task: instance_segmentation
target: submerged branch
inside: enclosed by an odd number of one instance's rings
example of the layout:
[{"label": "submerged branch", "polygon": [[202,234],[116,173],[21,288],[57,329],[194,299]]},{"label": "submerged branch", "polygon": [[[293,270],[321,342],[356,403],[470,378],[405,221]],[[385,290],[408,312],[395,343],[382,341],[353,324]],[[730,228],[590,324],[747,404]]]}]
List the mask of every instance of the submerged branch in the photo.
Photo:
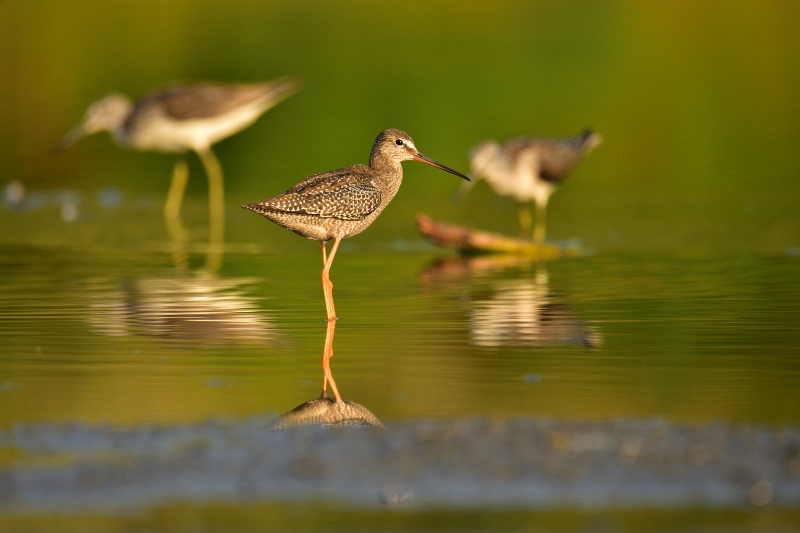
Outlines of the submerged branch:
[{"label": "submerged branch", "polygon": [[453,248],[464,253],[510,253],[530,256],[537,259],[555,259],[566,256],[574,256],[579,255],[579,250],[575,248],[565,248],[552,244],[535,242],[531,240],[511,237],[502,234],[465,227],[453,224],[438,222],[421,213],[416,216],[417,229],[427,239],[441,246]]}]

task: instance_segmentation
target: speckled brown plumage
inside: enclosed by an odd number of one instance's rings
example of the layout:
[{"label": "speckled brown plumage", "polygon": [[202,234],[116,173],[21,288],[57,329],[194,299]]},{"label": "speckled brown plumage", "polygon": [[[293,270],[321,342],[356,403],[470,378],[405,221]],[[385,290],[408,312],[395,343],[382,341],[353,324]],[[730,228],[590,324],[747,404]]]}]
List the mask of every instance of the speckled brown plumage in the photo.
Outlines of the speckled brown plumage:
[{"label": "speckled brown plumage", "polygon": [[324,218],[336,218],[341,220],[354,221],[362,220],[380,206],[382,197],[380,189],[373,184],[374,179],[369,168],[362,165],[356,165],[336,171],[321,173],[308,177],[282,194],[258,204],[251,204],[257,207],[257,212],[268,211],[312,215]]},{"label": "speckled brown plumage", "polygon": [[[279,225],[310,239],[324,242],[333,239],[343,239],[360,233],[372,223],[396,194],[402,181],[402,161],[414,159],[430,164],[430,160],[417,151],[411,138],[404,132],[397,130],[386,130],[379,135],[370,154],[370,166],[354,165],[331,171],[316,174],[306,178],[282,194],[261,202],[242,206],[262,215]],[[436,167],[466,178],[462,175],[434,161]]]}]

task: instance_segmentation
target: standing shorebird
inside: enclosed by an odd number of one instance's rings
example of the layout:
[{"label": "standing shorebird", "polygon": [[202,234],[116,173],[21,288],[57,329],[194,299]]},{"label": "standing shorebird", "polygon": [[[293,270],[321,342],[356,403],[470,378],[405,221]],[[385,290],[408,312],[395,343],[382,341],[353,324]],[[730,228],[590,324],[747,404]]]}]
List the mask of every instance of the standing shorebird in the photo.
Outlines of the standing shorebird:
[{"label": "standing shorebird", "polygon": [[[323,263],[322,282],[328,321],[328,331],[322,365],[324,370],[323,397],[329,381],[337,401],[341,400],[330,370],[329,360],[332,356],[333,323],[337,319],[332,294],[333,287],[329,275],[331,265],[341,240],[361,233],[374,221],[397,193],[403,178],[402,161],[413,160],[428,164],[469,181],[468,177],[425,156],[416,149],[414,141],[404,132],[394,129],[387,129],[378,135],[370,153],[369,166],[355,165],[336,170],[316,174],[306,178],[282,194],[259,203],[247,204],[242,207],[262,215],[279,225],[309,239],[321,242]],[[328,255],[325,244],[330,240],[334,242]]]},{"label": "standing shorebird", "polygon": [[[299,85],[293,78],[282,78],[270,82],[234,85],[205,83],[193,85],[178,85],[149,94],[134,102],[122,95],[113,94],[92,104],[88,109],[81,123],[66,135],[55,149],[61,151],[86,135],[108,130],[117,144],[141,151],[155,151],[182,154],[190,150],[197,153],[206,171],[209,182],[209,200],[212,219],[224,216],[224,195],[222,169],[211,149],[212,145],[250,126],[266,111],[295,92]],[[179,158],[175,166],[164,212],[167,219],[177,219],[188,178],[188,167],[184,158]],[[221,219],[215,227],[223,228]]]},{"label": "standing shorebird", "polygon": [[[517,204],[521,235],[529,235],[531,230],[531,215],[527,204],[532,200],[536,205],[536,221],[533,232],[534,239],[538,242],[543,242],[545,238],[545,227],[546,209],[549,198],[555,191],[557,187],[575,167],[584,155],[602,142],[602,136],[587,129],[579,136],[563,140],[543,138],[522,138],[511,140],[501,145],[494,141],[485,141],[474,147],[470,153],[471,168],[475,178],[484,178],[497,195],[512,197]],[[459,197],[463,196],[474,182],[456,192]]]}]

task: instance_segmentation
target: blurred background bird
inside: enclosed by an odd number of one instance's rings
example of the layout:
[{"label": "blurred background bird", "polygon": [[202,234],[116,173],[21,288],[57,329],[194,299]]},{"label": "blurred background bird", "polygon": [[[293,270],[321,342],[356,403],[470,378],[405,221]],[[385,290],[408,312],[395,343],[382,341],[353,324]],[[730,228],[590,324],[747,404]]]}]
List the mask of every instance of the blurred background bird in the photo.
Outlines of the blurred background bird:
[{"label": "blurred background bird", "polygon": [[[81,123],[68,133],[56,147],[56,152],[65,149],[84,136],[107,130],[118,145],[141,151],[155,151],[182,154],[190,150],[197,153],[208,175],[211,219],[224,217],[224,194],[222,169],[211,149],[212,145],[250,126],[266,111],[299,90],[299,82],[293,78],[287,77],[267,82],[243,84],[202,83],[185,85],[174,85],[162,90],[148,94],[135,102],[120,94],[112,94],[92,104],[88,109]],[[166,219],[176,219],[179,214],[188,178],[188,166],[182,156],[176,163],[164,211]],[[215,227],[221,228],[221,220]]]},{"label": "blurred background bird", "polygon": [[603,137],[587,128],[581,135],[567,139],[533,138],[519,138],[508,141],[502,145],[495,141],[484,141],[475,146],[469,154],[473,180],[463,184],[456,193],[456,199],[460,200],[480,178],[484,178],[496,194],[510,197],[517,203],[520,229],[520,234],[526,237],[531,234],[532,218],[527,204],[532,201],[536,204],[536,220],[533,229],[533,238],[538,242],[544,242],[546,230],[546,208],[550,196],[575,167],[585,154],[601,143]]}]

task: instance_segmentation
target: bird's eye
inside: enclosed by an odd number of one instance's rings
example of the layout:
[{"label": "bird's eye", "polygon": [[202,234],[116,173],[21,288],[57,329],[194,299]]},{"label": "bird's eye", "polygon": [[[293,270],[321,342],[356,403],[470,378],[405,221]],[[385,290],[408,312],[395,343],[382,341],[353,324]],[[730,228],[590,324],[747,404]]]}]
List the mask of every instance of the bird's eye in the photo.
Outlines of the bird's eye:
[{"label": "bird's eye", "polygon": [[404,144],[402,140],[400,139],[396,139],[395,144],[399,146],[403,146]]}]

